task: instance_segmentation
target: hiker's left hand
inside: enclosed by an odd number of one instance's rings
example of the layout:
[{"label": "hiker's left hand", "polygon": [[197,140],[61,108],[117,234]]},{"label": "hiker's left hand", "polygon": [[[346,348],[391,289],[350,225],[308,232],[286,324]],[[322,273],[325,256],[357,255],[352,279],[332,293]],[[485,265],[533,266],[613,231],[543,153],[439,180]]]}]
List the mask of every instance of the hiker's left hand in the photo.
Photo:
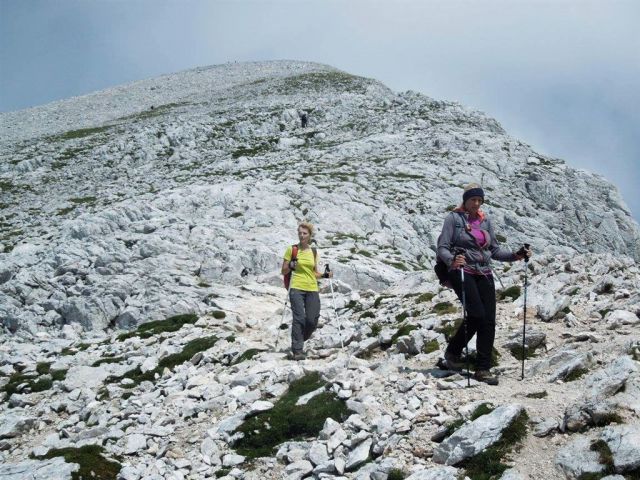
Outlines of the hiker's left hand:
[{"label": "hiker's left hand", "polygon": [[533,253],[531,248],[527,249],[526,250],[523,246],[517,253],[516,251],[516,258],[517,260],[530,259]]}]

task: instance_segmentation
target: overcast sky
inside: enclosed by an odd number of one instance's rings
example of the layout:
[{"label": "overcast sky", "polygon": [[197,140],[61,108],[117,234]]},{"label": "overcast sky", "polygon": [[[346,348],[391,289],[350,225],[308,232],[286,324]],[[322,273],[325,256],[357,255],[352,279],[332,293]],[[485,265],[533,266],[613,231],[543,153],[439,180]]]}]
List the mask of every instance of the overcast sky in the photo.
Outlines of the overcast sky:
[{"label": "overcast sky", "polygon": [[412,89],[438,99],[455,100],[497,118],[510,134],[532,145],[537,151],[566,160],[570,165],[602,174],[618,186],[636,219],[640,221],[640,204],[633,196],[640,182],[640,0],[537,0],[369,0],[233,0],[229,1],[163,0],[0,0],[0,111],[17,110],[135,80],[194,67],[236,61],[287,59],[318,61],[357,74],[378,79],[396,91]]}]

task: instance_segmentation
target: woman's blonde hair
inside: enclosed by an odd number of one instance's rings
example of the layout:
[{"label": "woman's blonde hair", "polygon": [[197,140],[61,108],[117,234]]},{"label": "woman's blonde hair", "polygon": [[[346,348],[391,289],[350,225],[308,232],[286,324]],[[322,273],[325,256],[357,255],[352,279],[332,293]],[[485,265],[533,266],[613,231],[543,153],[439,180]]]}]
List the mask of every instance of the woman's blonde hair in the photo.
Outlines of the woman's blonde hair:
[{"label": "woman's blonde hair", "polygon": [[304,221],[299,223],[298,228],[302,228],[306,229],[309,233],[312,238],[314,234],[314,225],[309,222],[306,222]]}]

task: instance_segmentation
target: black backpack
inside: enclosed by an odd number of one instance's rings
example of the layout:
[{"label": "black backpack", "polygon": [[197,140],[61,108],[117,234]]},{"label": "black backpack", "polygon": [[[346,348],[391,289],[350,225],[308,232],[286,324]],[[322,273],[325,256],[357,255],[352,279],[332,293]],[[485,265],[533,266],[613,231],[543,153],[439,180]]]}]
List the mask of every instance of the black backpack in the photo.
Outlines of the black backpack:
[{"label": "black backpack", "polygon": [[[444,261],[437,257],[436,262],[434,266],[434,271],[438,279],[441,286],[451,287],[448,277],[448,273],[449,269]],[[456,214],[455,217],[456,227],[453,238],[452,247],[455,246],[459,239],[463,229],[465,228],[465,223],[462,216],[464,214],[457,212],[452,212],[452,214]]]}]

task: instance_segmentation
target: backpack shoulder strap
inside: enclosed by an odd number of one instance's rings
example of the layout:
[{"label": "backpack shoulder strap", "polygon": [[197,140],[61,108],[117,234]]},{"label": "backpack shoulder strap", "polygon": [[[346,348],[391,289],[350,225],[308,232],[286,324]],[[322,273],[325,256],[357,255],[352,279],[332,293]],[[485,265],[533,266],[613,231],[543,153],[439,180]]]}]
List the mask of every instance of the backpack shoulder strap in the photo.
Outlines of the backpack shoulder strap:
[{"label": "backpack shoulder strap", "polygon": [[316,247],[312,247],[312,250],[314,258],[314,267],[317,266],[317,249]]},{"label": "backpack shoulder strap", "polygon": [[463,218],[463,214],[459,212],[451,212],[454,216],[455,222],[455,229],[452,243],[452,247],[456,245],[464,228],[465,223]]}]

